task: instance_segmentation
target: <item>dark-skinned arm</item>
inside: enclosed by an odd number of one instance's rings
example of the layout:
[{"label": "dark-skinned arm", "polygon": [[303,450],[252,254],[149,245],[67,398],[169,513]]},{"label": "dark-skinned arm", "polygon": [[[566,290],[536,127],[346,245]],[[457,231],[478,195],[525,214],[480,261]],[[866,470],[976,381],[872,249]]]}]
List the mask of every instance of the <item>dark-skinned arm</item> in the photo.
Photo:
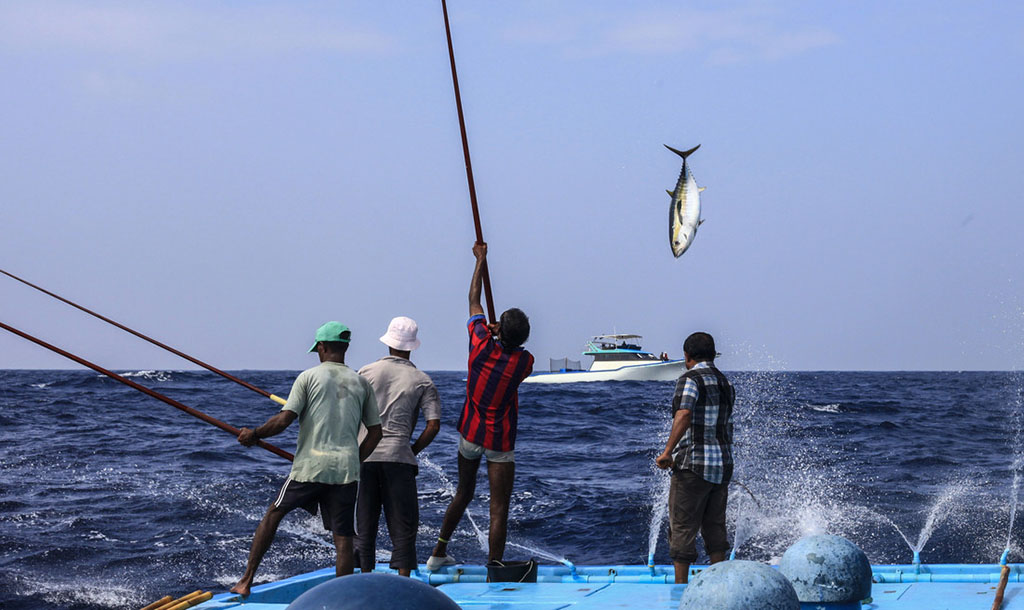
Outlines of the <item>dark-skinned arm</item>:
[{"label": "dark-skinned arm", "polygon": [[287,410],[282,410],[270,418],[265,423],[254,430],[249,428],[242,428],[239,433],[238,441],[245,446],[250,447],[255,445],[258,440],[277,435],[286,429],[298,417],[294,412]]},{"label": "dark-skinned arm", "polygon": [[481,304],[482,278],[482,270],[486,261],[487,247],[487,243],[476,243],[473,247],[473,253],[476,258],[476,262],[471,281],[469,292],[469,310],[470,316],[480,315],[484,315],[484,310]]},{"label": "dark-skinned arm", "polygon": [[366,427],[367,433],[363,440],[359,446],[359,457],[361,463],[372,454],[382,437],[382,427],[379,423],[375,425]]},{"label": "dark-skinned arm", "polygon": [[692,411],[680,409],[676,411],[673,419],[671,431],[663,453],[656,458],[656,464],[659,469],[667,469],[672,465],[673,461],[671,451],[679,442],[692,423]]},{"label": "dark-skinned arm", "polygon": [[440,420],[436,419],[427,420],[425,428],[412,446],[413,453],[418,455],[421,451],[429,445],[439,432],[440,426]]}]

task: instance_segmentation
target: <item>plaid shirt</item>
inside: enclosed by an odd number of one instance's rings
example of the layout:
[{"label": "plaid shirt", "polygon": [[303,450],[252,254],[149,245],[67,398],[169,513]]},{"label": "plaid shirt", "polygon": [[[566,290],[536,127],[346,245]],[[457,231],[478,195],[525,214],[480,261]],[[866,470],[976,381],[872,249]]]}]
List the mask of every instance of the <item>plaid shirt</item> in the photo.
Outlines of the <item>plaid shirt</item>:
[{"label": "plaid shirt", "polygon": [[518,405],[518,386],[532,371],[534,356],[521,347],[506,349],[492,337],[482,314],[469,318],[468,329],[470,338],[467,383],[467,397],[457,425],[460,434],[468,441],[494,451],[514,451],[517,429]]},{"label": "plaid shirt", "polygon": [[679,377],[673,399],[673,417],[678,410],[688,410],[692,412],[692,422],[677,446],[674,455],[675,467],[680,470],[689,469],[714,484],[726,483],[730,480],[733,468],[732,449],[733,426],[732,421],[732,410],[735,398],[734,387],[717,368],[706,362],[699,362],[689,371]]}]

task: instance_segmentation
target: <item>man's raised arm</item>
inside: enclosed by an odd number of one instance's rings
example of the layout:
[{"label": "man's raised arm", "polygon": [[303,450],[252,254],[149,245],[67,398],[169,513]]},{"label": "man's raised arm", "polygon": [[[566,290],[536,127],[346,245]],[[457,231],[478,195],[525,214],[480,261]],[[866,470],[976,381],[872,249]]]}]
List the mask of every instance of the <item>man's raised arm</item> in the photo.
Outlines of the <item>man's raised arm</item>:
[{"label": "man's raised arm", "polygon": [[484,310],[481,304],[482,276],[482,270],[486,260],[487,248],[486,243],[475,243],[473,247],[473,253],[476,258],[476,262],[471,282],[469,293],[469,310],[470,316],[480,315],[484,315]]}]

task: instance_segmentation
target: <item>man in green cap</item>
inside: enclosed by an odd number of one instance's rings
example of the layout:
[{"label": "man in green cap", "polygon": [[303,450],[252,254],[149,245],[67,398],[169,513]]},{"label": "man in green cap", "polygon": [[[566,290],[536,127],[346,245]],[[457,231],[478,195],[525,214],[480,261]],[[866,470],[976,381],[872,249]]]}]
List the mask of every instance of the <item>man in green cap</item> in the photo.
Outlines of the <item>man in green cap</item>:
[{"label": "man in green cap", "polygon": [[[244,575],[230,591],[245,596],[249,594],[257,568],[271,543],[281,520],[289,511],[300,507],[315,515],[319,506],[325,529],[332,531],[337,554],[336,575],[341,576],[353,573],[354,513],[361,462],[373,452],[382,436],[381,420],[372,387],[367,380],[345,365],[344,360],[351,334],[347,326],[331,321],[318,328],[311,352],[317,351],[321,364],[302,372],[294,382],[287,402],[278,413],[257,429],[242,428],[237,441],[250,447],[260,439],[279,434],[298,418],[300,426],[294,460],[290,474],[256,530]],[[362,442],[357,442],[361,423],[368,432]]]}]

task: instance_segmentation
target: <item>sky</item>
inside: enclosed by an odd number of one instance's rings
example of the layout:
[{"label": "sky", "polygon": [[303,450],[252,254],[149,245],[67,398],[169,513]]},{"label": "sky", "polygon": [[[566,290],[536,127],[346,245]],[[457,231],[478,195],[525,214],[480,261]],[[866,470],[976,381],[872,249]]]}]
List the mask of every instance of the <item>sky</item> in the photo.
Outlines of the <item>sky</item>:
[{"label": "sky", "polygon": [[[496,307],[521,307],[533,323],[528,346],[543,371],[549,358],[578,355],[592,334],[641,333],[646,349],[679,358],[684,337],[698,329],[714,334],[725,370],[1006,370],[1024,366],[1024,205],[1024,114],[1024,5],[1005,2],[675,2],[551,1],[486,3],[451,0],[449,9]],[[379,338],[394,315],[416,318],[423,343],[412,359],[427,371],[465,367],[467,300],[474,234],[439,2],[42,2],[0,2],[0,267],[223,369],[304,369],[317,361],[306,352],[320,323],[339,319],[354,330],[348,362],[358,367],[385,354]],[[191,364],[0,275],[0,321],[116,370],[195,368]],[[681,164],[664,146],[701,147],[689,160],[702,194],[704,223],[689,251],[676,260],[668,247],[668,204]],[[0,334],[0,369],[76,368],[70,361],[5,332]]]}]

